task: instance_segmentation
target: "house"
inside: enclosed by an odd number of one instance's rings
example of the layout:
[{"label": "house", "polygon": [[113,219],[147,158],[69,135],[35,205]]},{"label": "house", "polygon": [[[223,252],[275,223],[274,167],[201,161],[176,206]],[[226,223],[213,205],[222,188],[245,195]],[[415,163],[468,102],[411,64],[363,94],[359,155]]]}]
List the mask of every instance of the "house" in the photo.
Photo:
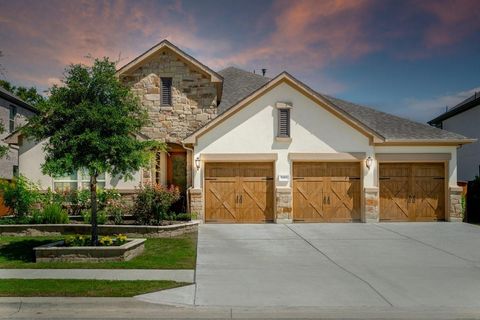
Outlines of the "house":
[{"label": "house", "polygon": [[[466,99],[437,117],[428,122],[431,125],[446,130],[459,133],[466,136],[474,138],[480,138],[480,131],[479,127],[480,119],[480,92],[475,92],[472,96]],[[458,173],[457,173],[459,181],[469,181],[474,180],[476,176],[480,176],[480,143],[476,142],[471,144],[465,145],[458,149],[457,154]]]},{"label": "house", "polygon": [[[137,173],[132,182],[106,175],[102,181],[107,188],[114,187],[125,193],[132,192],[139,185],[152,182],[179,186],[186,196],[185,210],[196,213],[207,223],[319,222],[434,221],[438,220],[457,221],[461,219],[460,190],[457,186],[457,148],[473,141],[464,136],[394,116],[369,108],[321,94],[286,72],[270,78],[232,67],[216,72],[167,41],[163,41],[118,70],[118,78],[132,89],[148,112],[152,123],[142,131],[143,136],[166,142],[170,151],[158,153],[150,168]],[[43,157],[41,145],[20,143],[20,172],[45,187],[81,188],[89,177],[81,172],[57,179],[42,175],[40,169]]]},{"label": "house", "polygon": [[[0,86],[0,120],[3,125],[4,132],[0,134],[0,139],[4,139],[21,126],[32,116],[37,112],[35,108],[7,90]],[[18,148],[11,144],[9,152],[4,158],[0,159],[0,178],[2,179],[11,180],[14,176],[18,174],[19,167]]]}]

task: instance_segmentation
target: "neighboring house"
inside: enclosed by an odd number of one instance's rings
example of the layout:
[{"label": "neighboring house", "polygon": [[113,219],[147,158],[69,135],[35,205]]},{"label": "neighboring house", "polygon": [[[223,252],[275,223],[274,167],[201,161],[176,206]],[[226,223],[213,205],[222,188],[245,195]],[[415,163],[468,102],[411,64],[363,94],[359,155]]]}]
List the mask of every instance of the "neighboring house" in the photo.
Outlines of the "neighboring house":
[{"label": "neighboring house", "polygon": [[[10,92],[1,87],[0,88],[0,120],[2,123],[5,131],[0,136],[2,140],[13,132],[25,123],[27,119],[34,115],[37,112],[35,108]],[[0,178],[9,180],[13,178],[18,172],[19,167],[18,150],[19,149],[11,144],[9,154],[0,160]]]},{"label": "neighboring house", "polygon": [[[480,92],[476,92],[475,94],[461,102],[441,115],[428,122],[431,125],[446,130],[458,133],[473,138],[480,138]],[[471,144],[465,145],[458,149],[457,154],[458,162],[458,177],[459,181],[469,181],[474,180],[476,176],[480,176],[480,141]]]},{"label": "neighboring house", "polygon": [[[134,181],[124,181],[120,178],[105,176],[106,188],[113,187],[125,192],[145,183],[175,184],[187,193],[186,209],[197,213],[204,222],[249,222],[254,223],[303,221],[307,222],[394,221],[411,221],[460,220],[460,190],[457,186],[457,147],[473,141],[461,135],[414,122],[318,93],[284,71],[272,79],[232,67],[216,72],[167,41],[163,41],[118,70],[118,77],[138,95],[153,123],[141,132],[148,138],[167,142],[170,148],[168,153],[159,153],[150,168],[136,174]],[[20,142],[20,172],[45,187],[80,188],[89,178],[78,173],[58,180],[42,175],[39,167],[44,157],[40,146]]]}]

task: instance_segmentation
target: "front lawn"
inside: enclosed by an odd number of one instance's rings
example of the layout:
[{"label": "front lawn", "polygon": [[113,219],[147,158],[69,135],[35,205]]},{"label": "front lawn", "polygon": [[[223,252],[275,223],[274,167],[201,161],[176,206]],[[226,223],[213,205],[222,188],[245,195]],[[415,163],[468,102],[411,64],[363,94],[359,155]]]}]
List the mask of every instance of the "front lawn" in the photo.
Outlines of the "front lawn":
[{"label": "front lawn", "polygon": [[131,281],[90,280],[68,279],[2,279],[0,282],[0,297],[12,296],[21,297],[36,297],[34,296],[45,297],[53,296],[74,297],[130,297],[141,294],[173,288],[185,285],[187,284],[171,281],[143,281],[139,280]]},{"label": "front lawn", "polygon": [[49,262],[35,263],[35,256],[32,248],[48,243],[56,241],[65,237],[61,236],[39,237],[0,237],[0,268],[6,269],[13,268],[59,269],[69,269],[73,268],[86,269],[195,269],[196,259],[196,251],[197,233],[192,233],[173,238],[147,239],[145,246],[145,250],[143,254],[129,261],[119,262],[115,261],[109,262]]}]

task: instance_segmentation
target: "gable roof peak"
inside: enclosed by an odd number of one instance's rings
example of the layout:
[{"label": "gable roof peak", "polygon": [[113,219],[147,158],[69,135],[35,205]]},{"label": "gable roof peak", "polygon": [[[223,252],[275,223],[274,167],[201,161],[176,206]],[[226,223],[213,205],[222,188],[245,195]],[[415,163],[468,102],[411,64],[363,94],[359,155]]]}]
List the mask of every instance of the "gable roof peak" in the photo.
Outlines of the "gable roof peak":
[{"label": "gable roof peak", "polygon": [[198,60],[181,49],[168,40],[164,39],[158,43],[123,66],[117,70],[117,76],[124,75],[140,67],[143,63],[162,50],[166,48],[171,51],[175,53],[182,61],[192,66],[197,69],[204,74],[210,76],[210,80],[213,82],[221,83],[223,80],[222,76],[205,65]]}]

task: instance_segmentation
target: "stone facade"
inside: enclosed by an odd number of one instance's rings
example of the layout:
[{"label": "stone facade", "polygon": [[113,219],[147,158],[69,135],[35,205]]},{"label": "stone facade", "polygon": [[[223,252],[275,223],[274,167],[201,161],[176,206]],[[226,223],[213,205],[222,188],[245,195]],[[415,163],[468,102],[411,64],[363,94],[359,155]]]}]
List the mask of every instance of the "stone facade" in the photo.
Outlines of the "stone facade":
[{"label": "stone facade", "polygon": [[280,188],[276,188],[276,223],[288,223],[293,221],[292,210],[292,189],[287,187]]},{"label": "stone facade", "polygon": [[461,201],[463,189],[460,187],[450,187],[449,190],[449,200],[448,221],[455,222],[461,222],[463,219],[463,213]]},{"label": "stone facade", "polygon": [[[135,94],[140,98],[141,103],[147,110],[151,124],[143,129],[143,133],[152,139],[174,143],[179,143],[192,132],[203,126],[217,115],[217,91],[216,84],[211,82],[207,76],[195,70],[184,62],[174,53],[168,49],[164,49],[147,62],[141,66],[131,74],[122,78],[123,82],[130,87]],[[161,105],[160,95],[161,87],[161,77],[172,77],[172,105]]]},{"label": "stone facade", "polygon": [[189,210],[191,213],[195,213],[198,215],[197,218],[199,220],[204,220],[204,213],[203,196],[202,189],[195,189],[191,188],[188,192],[189,202]]},{"label": "stone facade", "polygon": [[369,188],[365,188],[365,192],[364,217],[363,222],[378,222],[379,220],[379,189],[376,187],[371,187]]}]

